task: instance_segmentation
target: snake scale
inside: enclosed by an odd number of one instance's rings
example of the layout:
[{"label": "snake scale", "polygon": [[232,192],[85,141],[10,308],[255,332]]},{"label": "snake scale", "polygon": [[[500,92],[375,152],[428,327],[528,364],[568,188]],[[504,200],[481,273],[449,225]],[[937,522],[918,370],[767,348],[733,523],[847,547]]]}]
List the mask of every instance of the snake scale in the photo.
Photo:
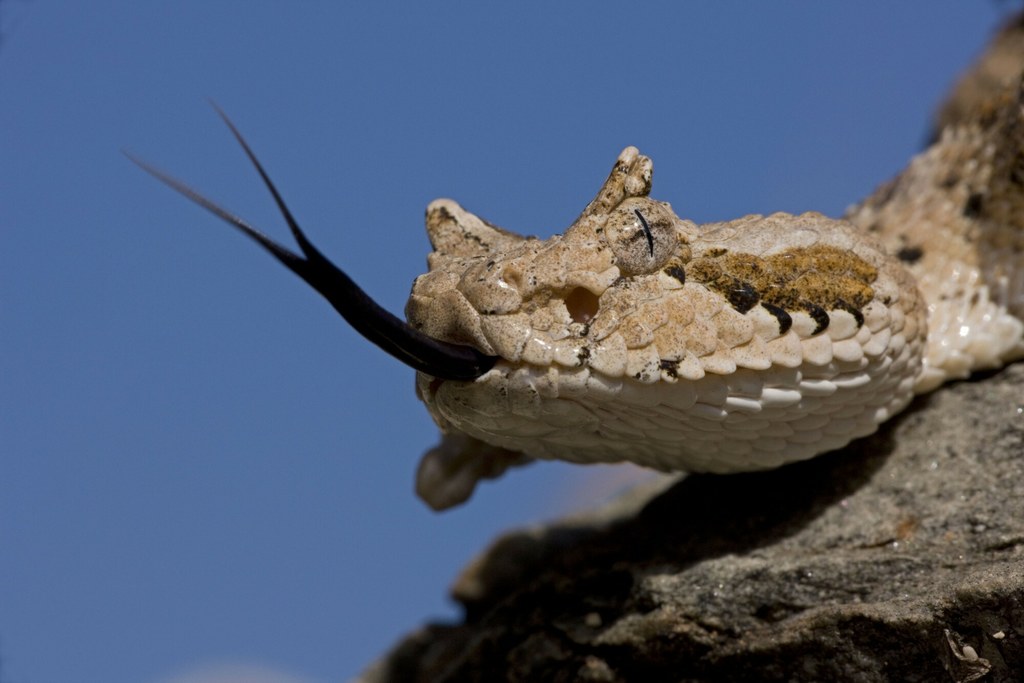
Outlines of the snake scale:
[{"label": "snake scale", "polygon": [[1019,89],[994,95],[958,124],[950,126],[898,176],[839,220],[816,213],[756,215],[701,226],[678,216],[668,204],[651,198],[652,162],[632,146],[623,150],[599,192],[570,227],[549,239],[520,236],[484,221],[450,200],[436,200],[427,208],[428,272],[415,279],[403,321],[384,311],[308,241],[250,149],[224,117],[274,196],[303,254],[295,254],[171,177],[133,157],[144,169],[249,235],[322,294],[360,333],[417,370],[415,390],[442,431],[442,441],[424,456],[417,477],[417,493],[436,510],[466,501],[478,481],[534,459],[560,459],[580,463],[630,461],[656,470],[726,473],[772,468],[834,449],[871,432],[920,394],[979,369],[994,368],[1024,355],[1024,100]]}]

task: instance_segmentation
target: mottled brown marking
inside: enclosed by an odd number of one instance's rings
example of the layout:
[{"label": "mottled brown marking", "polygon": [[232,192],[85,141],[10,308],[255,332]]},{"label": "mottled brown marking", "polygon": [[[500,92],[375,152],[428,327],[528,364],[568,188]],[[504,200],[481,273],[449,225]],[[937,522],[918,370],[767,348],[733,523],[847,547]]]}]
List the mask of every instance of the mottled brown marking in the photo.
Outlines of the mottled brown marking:
[{"label": "mottled brown marking", "polygon": [[687,270],[691,281],[699,282],[724,296],[737,311],[745,313],[760,302],[780,320],[780,329],[785,323],[777,311],[805,311],[816,321],[818,334],[830,324],[827,311],[836,309],[847,310],[861,321],[860,310],[874,298],[872,286],[878,271],[870,264],[848,251],[827,245],[817,245],[812,247],[796,248],[766,257],[713,249],[688,263]]}]

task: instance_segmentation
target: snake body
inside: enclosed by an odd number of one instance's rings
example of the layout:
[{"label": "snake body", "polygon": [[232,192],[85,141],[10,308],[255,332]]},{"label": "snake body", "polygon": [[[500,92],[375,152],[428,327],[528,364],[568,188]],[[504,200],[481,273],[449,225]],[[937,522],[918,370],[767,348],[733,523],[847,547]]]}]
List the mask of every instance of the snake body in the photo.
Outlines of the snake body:
[{"label": "snake body", "polygon": [[425,454],[417,474],[417,492],[435,510],[466,501],[479,481],[534,459],[560,459],[579,463],[628,461],[659,470],[726,473],[766,469],[815,456],[872,432],[912,400],[944,382],[1024,356],[1024,98],[1019,90],[997,93],[949,127],[895,179],[839,220],[816,213],[757,215],[702,226],[678,217],[668,204],[651,198],[652,162],[631,146],[623,150],[599,192],[569,229],[546,240],[521,236],[488,223],[448,199],[428,206],[429,271],[415,280],[403,322],[382,309],[310,243],[240,133],[229,125],[271,191],[302,253],[296,254],[178,181],[135,158],[143,168],[253,239],[318,291],[363,335],[417,370],[416,390],[443,433],[440,444]]},{"label": "snake body", "polygon": [[628,461],[659,470],[727,473],[772,468],[829,451],[872,432],[921,393],[982,368],[993,368],[1024,355],[1024,128],[1020,98],[1003,95],[973,120],[949,128],[899,176],[839,221],[816,213],[757,215],[702,226],[678,217],[668,204],[649,198],[653,164],[633,147],[623,150],[599,193],[570,228],[549,239],[524,238],[487,223],[450,200],[436,200],[427,210],[427,230],[433,246],[428,272],[416,280],[405,312],[411,325],[432,337],[472,346],[499,360],[475,381],[448,381],[418,372],[417,392],[443,433],[442,443],[425,455],[418,472],[417,491],[433,508],[446,508],[467,499],[478,480],[499,475],[506,467],[538,458],[586,463]]}]

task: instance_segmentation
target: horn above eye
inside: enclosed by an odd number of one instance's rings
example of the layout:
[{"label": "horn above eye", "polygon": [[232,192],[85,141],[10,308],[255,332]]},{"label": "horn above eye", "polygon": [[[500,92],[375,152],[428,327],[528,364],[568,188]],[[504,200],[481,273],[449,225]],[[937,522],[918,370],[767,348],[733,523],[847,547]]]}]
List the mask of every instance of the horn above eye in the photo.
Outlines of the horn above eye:
[{"label": "horn above eye", "polygon": [[361,289],[350,277],[326,258],[315,248],[302,231],[274,185],[244,139],[226,115],[214,105],[258,172],[282,214],[302,252],[302,257],[274,241],[237,216],[208,199],[181,182],[127,152],[128,158],[151,175],[251,238],[324,297],[352,327],[367,339],[405,364],[420,372],[443,379],[465,381],[476,379],[493,367],[497,359],[469,346],[450,343],[427,336],[383,308]]}]

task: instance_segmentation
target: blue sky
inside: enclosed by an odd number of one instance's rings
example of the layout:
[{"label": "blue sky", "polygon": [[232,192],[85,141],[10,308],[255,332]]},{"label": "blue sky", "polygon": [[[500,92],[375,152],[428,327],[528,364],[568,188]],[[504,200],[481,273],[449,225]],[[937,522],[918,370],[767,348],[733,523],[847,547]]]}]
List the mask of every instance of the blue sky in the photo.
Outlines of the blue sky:
[{"label": "blue sky", "polygon": [[320,298],[246,240],[143,174],[120,154],[123,147],[172,172],[287,243],[287,233],[255,174],[205,99],[215,98],[247,136],[312,239],[383,305],[398,313],[427,253],[422,211],[431,198],[450,196],[499,225],[544,236],[564,229],[592,196],[623,146],[635,144],[655,159],[654,195],[699,222],[756,212],[818,210],[835,215],[901,168],[922,142],[933,105],[983,44],[1010,3],[921,0],[901,3],[648,3],[636,10],[623,3],[317,3],[4,0],[0,5],[0,557],[0,682],[136,683],[321,682],[348,679],[422,621],[458,615],[445,593],[456,572],[498,532],[601,500],[601,470],[542,463],[482,487],[467,506],[438,516],[412,495],[413,469],[437,432],[413,393],[413,373],[355,336]]}]

